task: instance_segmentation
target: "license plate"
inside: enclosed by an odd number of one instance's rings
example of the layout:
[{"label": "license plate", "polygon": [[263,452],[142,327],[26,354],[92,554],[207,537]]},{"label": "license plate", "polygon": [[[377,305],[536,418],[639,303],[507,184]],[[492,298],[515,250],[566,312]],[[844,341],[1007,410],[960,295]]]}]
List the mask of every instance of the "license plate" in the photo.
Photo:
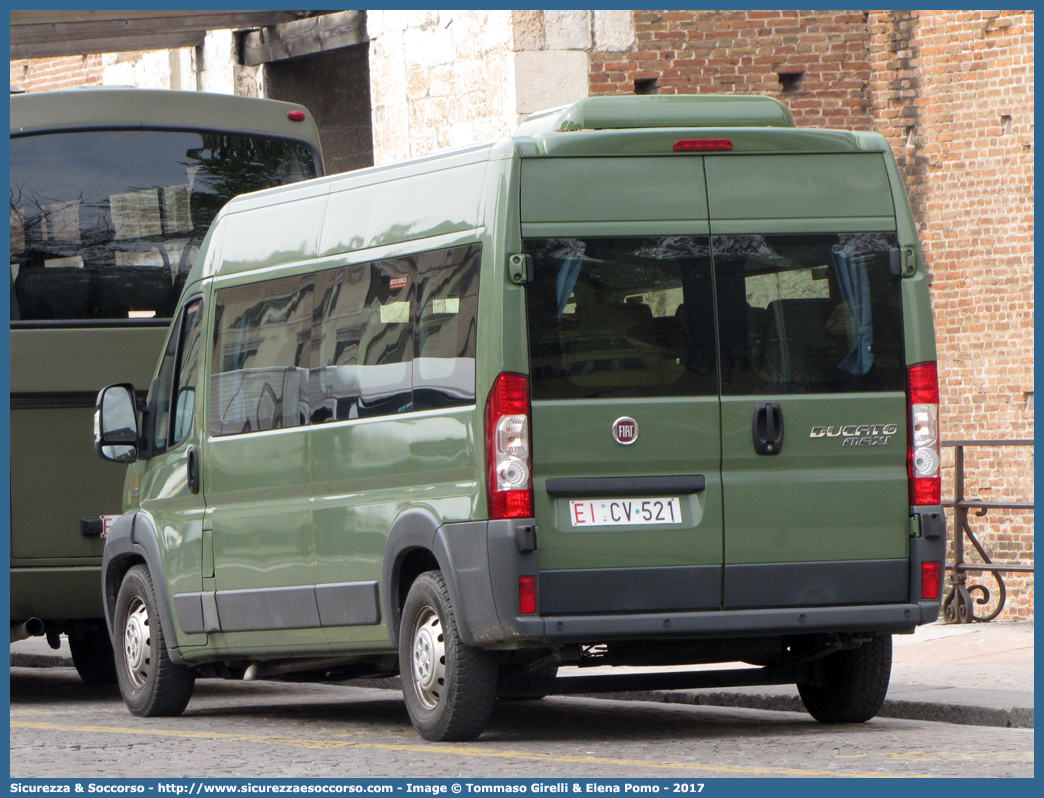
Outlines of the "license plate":
[{"label": "license plate", "polygon": [[587,526],[644,525],[680,524],[682,520],[680,499],[676,497],[668,498],[643,498],[608,500],[604,499],[579,501],[574,499],[569,502],[572,527]]}]

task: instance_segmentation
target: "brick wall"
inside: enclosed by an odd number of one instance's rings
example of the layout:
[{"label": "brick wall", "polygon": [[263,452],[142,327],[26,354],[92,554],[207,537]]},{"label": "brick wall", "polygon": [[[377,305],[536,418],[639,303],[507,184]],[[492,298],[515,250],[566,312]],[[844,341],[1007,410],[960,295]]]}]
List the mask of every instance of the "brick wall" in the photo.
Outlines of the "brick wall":
[{"label": "brick wall", "polygon": [[[944,438],[977,440],[1033,438],[1033,12],[1020,11],[786,11],[634,11],[635,45],[629,51],[591,53],[590,94],[675,93],[754,93],[774,96],[788,105],[799,125],[875,130],[888,137],[905,177],[929,269],[938,343]],[[966,496],[995,501],[1033,501],[1033,448],[966,450]],[[971,516],[971,526],[995,562],[1033,563],[1033,513],[992,510],[984,517]],[[1010,575],[1003,620],[1033,617],[1033,576]],[[953,449],[944,452],[944,499],[953,495]],[[997,586],[989,576],[968,580],[988,586],[992,600],[980,613],[996,605]],[[969,544],[965,558],[976,559]]]},{"label": "brick wall", "polygon": [[89,55],[31,59],[11,60],[10,65],[10,85],[29,92],[61,89],[84,85],[101,85],[103,72],[102,55]]},{"label": "brick wall", "polygon": [[[943,436],[949,439],[1027,439],[1033,437],[1033,13],[1005,11],[906,11],[870,13],[875,129],[888,137],[903,169],[930,271],[939,355]],[[966,496],[990,501],[1032,501],[1033,457],[1030,446],[1017,449],[969,449],[966,453]],[[971,526],[995,562],[1033,562],[1033,513],[992,510],[984,517],[970,517]],[[1009,594],[1003,618],[1028,618],[1033,614],[1033,578],[1006,575]],[[944,496],[952,495],[952,451],[946,457]],[[996,599],[996,583],[986,576],[972,580],[986,585]]]},{"label": "brick wall", "polygon": [[868,129],[872,123],[870,96],[870,43],[865,12],[767,11],[634,11],[634,25],[637,43],[630,53],[596,52],[591,55],[590,93],[634,93],[636,86],[663,94],[723,92],[763,94],[779,98],[787,103],[799,125]]}]

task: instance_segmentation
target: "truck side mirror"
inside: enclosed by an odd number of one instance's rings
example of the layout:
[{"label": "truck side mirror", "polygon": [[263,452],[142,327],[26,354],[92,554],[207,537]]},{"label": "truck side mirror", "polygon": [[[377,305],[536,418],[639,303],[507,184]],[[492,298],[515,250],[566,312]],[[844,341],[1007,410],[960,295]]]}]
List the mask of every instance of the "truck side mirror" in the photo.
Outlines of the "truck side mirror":
[{"label": "truck side mirror", "polygon": [[137,445],[139,437],[139,431],[134,388],[128,384],[118,384],[106,387],[98,394],[94,419],[95,449],[102,458],[123,463],[134,462],[138,457]]}]

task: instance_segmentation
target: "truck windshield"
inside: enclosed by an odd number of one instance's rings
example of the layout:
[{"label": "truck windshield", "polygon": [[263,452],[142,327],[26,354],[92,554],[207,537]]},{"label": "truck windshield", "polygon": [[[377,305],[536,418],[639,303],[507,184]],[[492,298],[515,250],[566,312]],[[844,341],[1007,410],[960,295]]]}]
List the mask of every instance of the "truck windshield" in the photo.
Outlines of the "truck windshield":
[{"label": "truck windshield", "polygon": [[10,217],[12,321],[54,321],[169,318],[202,238],[219,209],[235,195],[317,176],[316,156],[305,142],[257,136],[195,131],[126,129],[61,132],[11,138]]}]

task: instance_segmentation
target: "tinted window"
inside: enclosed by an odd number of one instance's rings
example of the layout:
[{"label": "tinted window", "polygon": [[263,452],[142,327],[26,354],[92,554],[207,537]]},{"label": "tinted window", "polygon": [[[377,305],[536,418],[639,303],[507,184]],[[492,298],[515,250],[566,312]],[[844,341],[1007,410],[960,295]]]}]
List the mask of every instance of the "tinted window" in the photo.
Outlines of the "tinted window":
[{"label": "tinted window", "polygon": [[413,394],[414,408],[420,410],[442,407],[473,404],[475,400],[475,365],[480,249],[478,245],[426,253],[417,258],[418,280],[418,301],[417,346],[413,372]]},{"label": "tinted window", "polygon": [[308,369],[311,356],[311,321],[314,293],[314,277],[284,278],[218,290],[216,294],[215,333],[211,372],[210,431],[213,436],[291,427],[307,423]]},{"label": "tinted window", "polygon": [[373,263],[359,264],[320,273],[317,286],[321,304],[319,363],[311,399],[313,423],[397,413],[412,410],[413,300],[416,290],[415,270],[410,257]]},{"label": "tinted window", "polygon": [[889,265],[896,252],[894,236],[887,234],[854,234],[850,235],[722,236],[713,238],[714,265],[717,283],[723,395],[904,390],[904,372],[900,280]]},{"label": "tinted window", "polygon": [[324,271],[318,276],[316,317],[317,363],[311,382],[311,418],[313,423],[395,414],[410,411],[474,403],[475,383],[474,368],[480,246],[472,245]]},{"label": "tinted window", "polygon": [[175,406],[173,423],[170,435],[170,447],[174,448],[181,444],[187,436],[191,426],[198,394],[196,385],[199,369],[201,342],[202,312],[202,301],[196,301],[186,307],[182,325],[180,352],[176,379]]},{"label": "tinted window", "polygon": [[533,257],[533,281],[527,292],[533,399],[717,395],[713,294],[707,238],[675,236],[667,237],[604,239],[532,239],[525,242],[525,252]]},{"label": "tinted window", "polygon": [[150,432],[153,451],[158,452],[165,451],[169,433],[172,402],[173,381],[179,340],[181,335],[181,326],[180,322],[173,326],[169,334],[166,348],[163,354],[159,371],[149,398],[152,428]]},{"label": "tinted window", "polygon": [[12,320],[89,320],[170,317],[201,240],[220,207],[237,194],[315,177],[315,162],[309,146],[300,142],[247,136],[184,131],[112,130],[35,135],[11,138],[11,203],[10,216]]},{"label": "tinted window", "polygon": [[171,449],[183,442],[191,427],[196,392],[195,384],[198,371],[202,314],[202,300],[196,300],[187,305],[178,323],[173,326],[163,356],[154,391],[150,398],[152,425],[150,432],[153,452],[158,453]]}]

